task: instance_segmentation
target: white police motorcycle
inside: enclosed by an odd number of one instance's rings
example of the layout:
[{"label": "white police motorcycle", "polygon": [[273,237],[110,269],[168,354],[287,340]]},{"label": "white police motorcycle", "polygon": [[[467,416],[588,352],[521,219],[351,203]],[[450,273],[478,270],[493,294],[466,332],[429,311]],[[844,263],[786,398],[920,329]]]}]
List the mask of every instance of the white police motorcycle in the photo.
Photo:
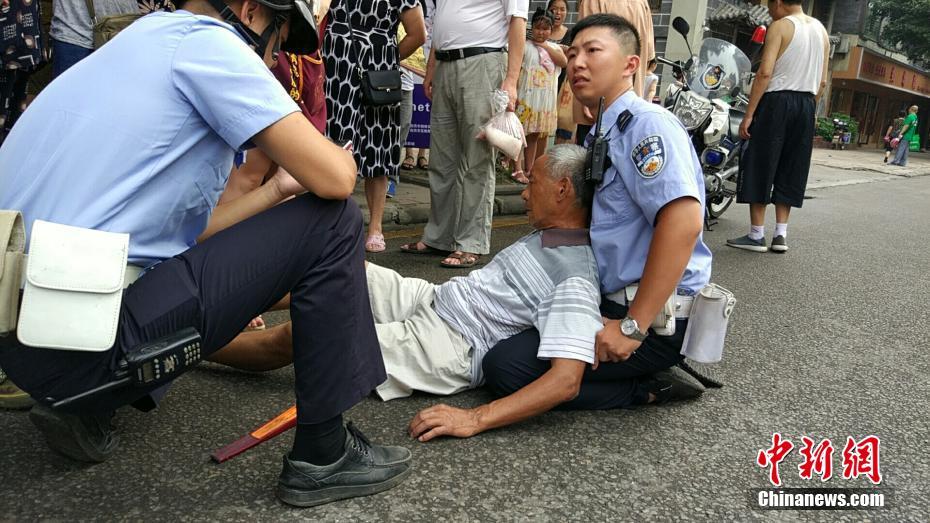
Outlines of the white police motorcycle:
[{"label": "white police motorcycle", "polygon": [[[663,105],[681,121],[687,130],[700,159],[705,180],[707,219],[708,226],[725,211],[735,199],[739,175],[739,161],[744,142],[739,135],[739,128],[749,100],[741,93],[747,92],[751,74],[751,63],[746,54],[733,44],[716,38],[705,38],[698,55],[684,63],[657,57],[658,62],[672,67],[678,81],[668,87]],[[689,26],[683,18],[676,17],[672,26],[687,40]]]}]

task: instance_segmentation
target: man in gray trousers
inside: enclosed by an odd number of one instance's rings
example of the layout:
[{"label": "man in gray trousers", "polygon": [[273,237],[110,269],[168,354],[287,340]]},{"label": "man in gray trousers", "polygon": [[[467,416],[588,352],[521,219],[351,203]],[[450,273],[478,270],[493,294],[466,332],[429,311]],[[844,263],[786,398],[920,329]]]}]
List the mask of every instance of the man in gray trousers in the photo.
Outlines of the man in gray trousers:
[{"label": "man in gray trousers", "polygon": [[495,181],[494,154],[486,141],[476,139],[479,129],[491,116],[491,94],[498,88],[509,94],[509,110],[514,110],[517,94],[517,83],[522,63],[529,0],[473,0],[469,1],[437,0],[435,11],[431,50],[424,85],[426,95],[432,100],[431,117],[431,154],[429,174],[431,195],[430,217],[420,242],[402,245],[402,251],[415,254],[448,253],[441,263],[444,267],[463,268],[474,266],[481,255],[489,252]]}]

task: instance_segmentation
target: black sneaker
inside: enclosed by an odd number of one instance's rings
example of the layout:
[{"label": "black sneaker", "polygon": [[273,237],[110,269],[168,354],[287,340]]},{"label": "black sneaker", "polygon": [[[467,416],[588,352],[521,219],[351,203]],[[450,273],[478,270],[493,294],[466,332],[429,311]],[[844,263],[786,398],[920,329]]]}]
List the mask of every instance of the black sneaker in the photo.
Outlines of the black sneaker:
[{"label": "black sneaker", "polygon": [[741,237],[733,239],[729,239],[726,241],[726,245],[735,248],[757,252],[767,252],[768,248],[765,244],[764,238],[757,240],[752,239],[747,234]]},{"label": "black sneaker", "polygon": [[777,253],[784,253],[788,251],[788,248],[785,237],[781,235],[773,237],[771,244],[770,250]]},{"label": "black sneaker", "polygon": [[673,367],[659,372],[653,375],[651,381],[647,383],[647,387],[656,396],[655,404],[659,404],[696,398],[701,396],[707,390],[704,386],[694,378],[678,367]]},{"label": "black sneaker", "polygon": [[411,454],[408,449],[401,447],[371,445],[368,439],[350,422],[345,429],[347,433],[345,454],[332,465],[319,466],[304,462],[292,460],[285,454],[283,467],[275,493],[279,500],[290,505],[301,507],[311,507],[343,499],[370,495],[385,491],[399,484],[406,477],[410,470],[409,462]]},{"label": "black sneaker", "polygon": [[49,446],[56,451],[78,461],[93,463],[101,463],[111,456],[118,446],[118,438],[111,423],[113,413],[83,416],[61,413],[41,404],[36,404],[30,411],[30,420],[43,434]]}]

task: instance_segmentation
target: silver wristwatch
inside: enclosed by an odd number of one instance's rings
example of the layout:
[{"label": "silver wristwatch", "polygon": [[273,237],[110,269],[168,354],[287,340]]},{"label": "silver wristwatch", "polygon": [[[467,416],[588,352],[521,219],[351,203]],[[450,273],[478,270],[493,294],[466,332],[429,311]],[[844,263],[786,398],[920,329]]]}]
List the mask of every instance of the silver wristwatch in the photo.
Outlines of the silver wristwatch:
[{"label": "silver wristwatch", "polygon": [[626,316],[620,323],[620,330],[623,335],[629,338],[637,341],[641,341],[645,340],[648,334],[641,331],[636,320],[629,316]]}]

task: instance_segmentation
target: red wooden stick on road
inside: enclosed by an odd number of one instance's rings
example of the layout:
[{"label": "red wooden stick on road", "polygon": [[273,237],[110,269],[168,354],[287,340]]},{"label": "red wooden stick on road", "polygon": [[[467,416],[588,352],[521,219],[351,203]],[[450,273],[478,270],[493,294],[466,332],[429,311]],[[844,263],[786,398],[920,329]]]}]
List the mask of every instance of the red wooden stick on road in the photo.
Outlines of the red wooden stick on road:
[{"label": "red wooden stick on road", "polygon": [[295,426],[297,419],[297,410],[296,405],[283,412],[273,419],[242,438],[218,450],[211,454],[211,458],[217,463],[222,463],[262,443],[271,439]]}]

